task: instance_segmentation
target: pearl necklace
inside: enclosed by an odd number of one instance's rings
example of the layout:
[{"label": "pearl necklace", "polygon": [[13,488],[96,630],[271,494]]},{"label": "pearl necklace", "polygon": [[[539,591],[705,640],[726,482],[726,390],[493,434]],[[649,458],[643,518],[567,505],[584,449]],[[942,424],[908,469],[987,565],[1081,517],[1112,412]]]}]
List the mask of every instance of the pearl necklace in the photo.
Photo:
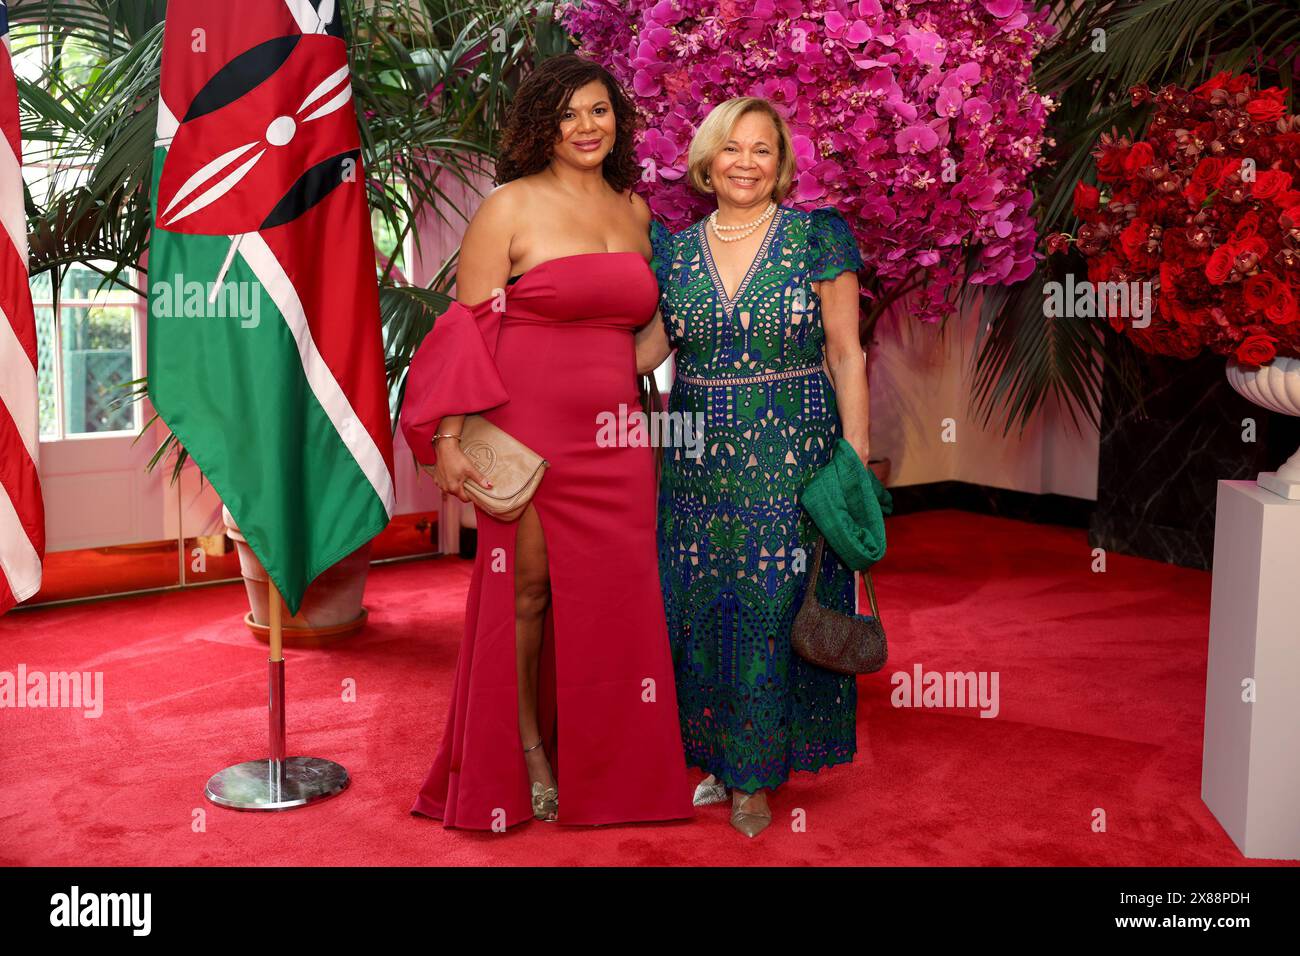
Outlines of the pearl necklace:
[{"label": "pearl necklace", "polygon": [[[774,214],[777,207],[776,203],[770,202],[763,215],[748,223],[735,225],[718,225],[717,220],[717,210],[713,211],[707,218],[716,238],[723,242],[735,242],[746,238],[753,233]],[[737,233],[734,235],[725,235],[723,231]]]}]

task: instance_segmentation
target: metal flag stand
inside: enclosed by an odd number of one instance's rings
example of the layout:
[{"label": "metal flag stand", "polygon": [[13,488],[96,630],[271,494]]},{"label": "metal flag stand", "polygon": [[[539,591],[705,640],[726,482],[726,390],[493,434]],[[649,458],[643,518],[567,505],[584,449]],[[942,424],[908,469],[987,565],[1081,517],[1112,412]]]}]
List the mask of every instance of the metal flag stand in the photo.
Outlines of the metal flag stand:
[{"label": "metal flag stand", "polygon": [[209,778],[204,795],[217,805],[240,810],[284,810],[306,805],[338,794],[349,785],[349,775],[341,764],[322,758],[297,756],[285,758],[284,662],[282,650],[282,602],[277,587],[268,574],[269,612],[270,616],[269,691],[268,701],[270,757],[236,764],[220,771]]}]

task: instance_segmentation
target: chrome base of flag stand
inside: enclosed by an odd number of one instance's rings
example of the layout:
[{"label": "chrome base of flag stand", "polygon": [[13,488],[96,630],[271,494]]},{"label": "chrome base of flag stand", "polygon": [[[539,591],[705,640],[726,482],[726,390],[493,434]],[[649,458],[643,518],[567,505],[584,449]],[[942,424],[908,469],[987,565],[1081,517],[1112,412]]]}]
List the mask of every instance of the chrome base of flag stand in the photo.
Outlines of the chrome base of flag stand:
[{"label": "chrome base of flag stand", "polygon": [[251,760],[225,768],[209,778],[204,795],[217,805],[240,810],[284,810],[306,805],[339,794],[349,785],[349,775],[344,767],[328,759],[302,756],[285,757],[284,659],[269,661],[269,695],[268,706],[271,756],[266,759]]},{"label": "chrome base of flag stand", "polygon": [[205,794],[209,800],[218,805],[239,810],[284,810],[306,805],[336,795],[348,786],[349,778],[346,769],[333,761],[321,758],[297,756],[282,761],[254,760],[231,766],[213,775],[208,781]]}]

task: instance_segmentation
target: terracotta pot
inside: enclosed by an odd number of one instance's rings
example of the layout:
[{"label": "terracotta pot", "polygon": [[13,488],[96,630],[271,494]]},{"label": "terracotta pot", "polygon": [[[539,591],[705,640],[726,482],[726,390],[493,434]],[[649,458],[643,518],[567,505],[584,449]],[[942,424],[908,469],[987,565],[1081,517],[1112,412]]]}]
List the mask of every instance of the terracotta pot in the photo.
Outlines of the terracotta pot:
[{"label": "terracotta pot", "polygon": [[[362,601],[370,564],[372,545],[368,543],[321,573],[307,589],[298,614],[283,619],[284,644],[317,644],[326,639],[331,640],[356,634],[364,624],[367,616]],[[222,513],[228,534],[235,543],[251,611],[244,621],[258,638],[266,641],[269,631],[268,592],[266,571],[240,532],[230,512],[223,506]]]}]

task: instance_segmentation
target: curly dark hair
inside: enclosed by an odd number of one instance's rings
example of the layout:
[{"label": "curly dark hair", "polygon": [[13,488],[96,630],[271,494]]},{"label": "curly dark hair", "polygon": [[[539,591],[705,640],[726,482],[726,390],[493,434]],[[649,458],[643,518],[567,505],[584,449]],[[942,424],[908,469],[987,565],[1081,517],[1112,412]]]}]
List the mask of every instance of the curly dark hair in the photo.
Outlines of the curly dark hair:
[{"label": "curly dark hair", "polygon": [[513,99],[505,125],[496,166],[496,182],[500,184],[539,172],[549,165],[559,133],[560,118],[574,91],[596,79],[605,85],[615,114],[616,130],[614,146],[603,162],[603,176],[619,193],[638,183],[640,170],[634,157],[634,142],[640,119],[626,94],[608,71],[601,65],[573,54],[562,54],[546,60],[522,81]]}]

